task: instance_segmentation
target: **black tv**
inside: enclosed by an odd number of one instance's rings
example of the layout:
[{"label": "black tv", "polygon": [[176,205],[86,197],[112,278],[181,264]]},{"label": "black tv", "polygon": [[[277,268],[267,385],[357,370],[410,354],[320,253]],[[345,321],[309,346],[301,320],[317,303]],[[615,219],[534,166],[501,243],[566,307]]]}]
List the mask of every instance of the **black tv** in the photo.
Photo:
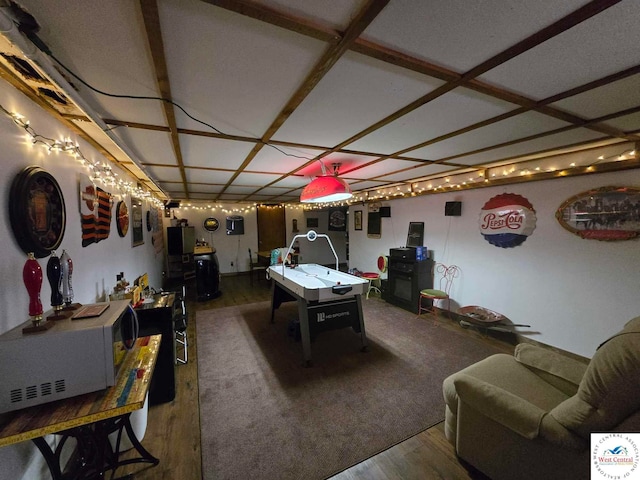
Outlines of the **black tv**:
[{"label": "black tv", "polygon": [[406,247],[418,247],[423,246],[424,234],[424,222],[410,222],[409,226]]}]

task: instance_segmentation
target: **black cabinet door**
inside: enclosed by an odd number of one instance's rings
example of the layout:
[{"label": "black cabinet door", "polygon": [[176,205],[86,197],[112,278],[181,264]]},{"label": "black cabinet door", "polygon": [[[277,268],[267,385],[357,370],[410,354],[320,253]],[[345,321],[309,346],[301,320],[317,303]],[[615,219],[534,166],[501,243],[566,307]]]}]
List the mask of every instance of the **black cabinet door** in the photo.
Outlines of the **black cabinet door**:
[{"label": "black cabinet door", "polygon": [[172,401],[175,397],[176,390],[175,383],[175,352],[174,329],[174,309],[175,297],[173,293],[169,295],[156,295],[156,303],[143,305],[135,309],[138,316],[140,337],[152,335],[161,334],[162,338],[154,372],[152,376],[149,392],[149,404],[152,405]]}]

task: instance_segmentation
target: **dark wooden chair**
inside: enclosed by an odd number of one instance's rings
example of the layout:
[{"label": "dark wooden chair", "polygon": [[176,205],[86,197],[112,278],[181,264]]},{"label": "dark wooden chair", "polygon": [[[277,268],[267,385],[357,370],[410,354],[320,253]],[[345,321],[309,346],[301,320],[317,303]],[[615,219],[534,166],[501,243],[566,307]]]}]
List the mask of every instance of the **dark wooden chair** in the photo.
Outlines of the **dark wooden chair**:
[{"label": "dark wooden chair", "polygon": [[259,279],[262,275],[261,272],[265,272],[268,267],[267,265],[260,264],[257,257],[254,262],[254,257],[250,248],[248,250],[249,255],[250,273],[250,284],[253,285],[253,280],[255,273],[256,271]]}]

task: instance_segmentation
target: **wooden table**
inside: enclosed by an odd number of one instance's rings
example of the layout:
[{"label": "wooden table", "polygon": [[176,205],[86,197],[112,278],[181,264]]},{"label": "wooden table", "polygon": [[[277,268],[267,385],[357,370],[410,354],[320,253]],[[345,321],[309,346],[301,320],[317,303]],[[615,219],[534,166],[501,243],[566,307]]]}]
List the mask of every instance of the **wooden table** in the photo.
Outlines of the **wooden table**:
[{"label": "wooden table", "polygon": [[[132,463],[142,462],[157,465],[159,460],[146,451],[135,436],[129,418],[132,412],[143,407],[155,365],[161,341],[161,334],[138,339],[134,348],[127,356],[119,374],[116,385],[107,389],[16,411],[0,415],[0,447],[32,440],[44,457],[54,480],[63,480],[70,477],[62,473],[63,468],[60,464],[61,449],[70,436],[78,441],[77,453],[81,458],[73,478],[102,478],[106,472],[111,471],[113,475],[118,467]],[[119,447],[124,429],[140,457],[128,460],[119,460]],[[56,433],[63,436],[54,452],[43,436]],[[112,449],[108,436],[118,431],[116,449]]]}]

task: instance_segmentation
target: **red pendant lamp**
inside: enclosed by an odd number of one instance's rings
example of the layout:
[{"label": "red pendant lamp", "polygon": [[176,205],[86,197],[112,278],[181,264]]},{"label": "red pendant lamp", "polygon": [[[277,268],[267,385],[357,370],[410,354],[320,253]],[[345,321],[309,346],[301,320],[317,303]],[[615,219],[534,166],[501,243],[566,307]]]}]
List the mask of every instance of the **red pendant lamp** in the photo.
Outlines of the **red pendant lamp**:
[{"label": "red pendant lamp", "polygon": [[300,197],[300,202],[305,203],[319,203],[340,201],[348,199],[353,195],[347,182],[337,177],[339,164],[333,164],[334,171],[331,175],[327,174],[324,164],[321,160],[322,170],[322,175],[316,178],[307,185],[303,190]]}]

